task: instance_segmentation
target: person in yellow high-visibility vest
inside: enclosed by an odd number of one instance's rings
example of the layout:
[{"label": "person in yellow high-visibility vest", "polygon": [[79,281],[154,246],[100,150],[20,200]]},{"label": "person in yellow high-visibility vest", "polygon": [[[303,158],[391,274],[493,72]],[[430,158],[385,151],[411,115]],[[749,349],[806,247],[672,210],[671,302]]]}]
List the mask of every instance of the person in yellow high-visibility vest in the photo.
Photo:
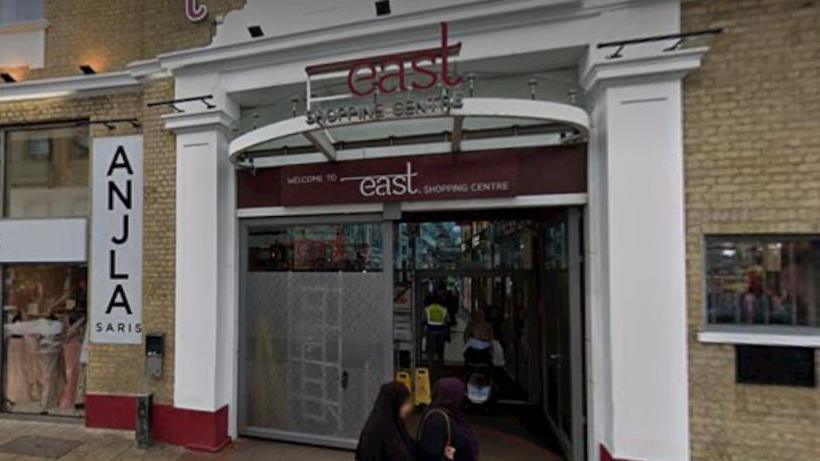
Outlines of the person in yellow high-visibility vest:
[{"label": "person in yellow high-visibility vest", "polygon": [[430,298],[427,303],[423,313],[426,338],[426,357],[429,365],[436,363],[443,364],[444,358],[444,349],[447,333],[449,320],[449,316],[447,308],[438,302],[435,298]]}]

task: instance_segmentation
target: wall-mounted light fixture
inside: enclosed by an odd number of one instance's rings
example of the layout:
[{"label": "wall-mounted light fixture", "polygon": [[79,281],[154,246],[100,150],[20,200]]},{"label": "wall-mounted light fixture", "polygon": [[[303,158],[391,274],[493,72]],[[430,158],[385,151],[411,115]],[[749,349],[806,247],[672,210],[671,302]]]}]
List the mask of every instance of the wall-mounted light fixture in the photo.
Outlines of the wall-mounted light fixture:
[{"label": "wall-mounted light fixture", "polygon": [[7,72],[2,72],[4,73],[0,73],[0,77],[4,83],[14,83],[17,81],[11,74]]},{"label": "wall-mounted light fixture", "polygon": [[260,25],[254,25],[248,27],[248,31],[251,37],[254,38],[259,38],[264,36],[264,33]]},{"label": "wall-mounted light fixture", "polygon": [[83,74],[88,75],[92,75],[96,74],[96,72],[94,68],[90,65],[86,64],[82,65],[80,65],[79,68],[82,72]]}]

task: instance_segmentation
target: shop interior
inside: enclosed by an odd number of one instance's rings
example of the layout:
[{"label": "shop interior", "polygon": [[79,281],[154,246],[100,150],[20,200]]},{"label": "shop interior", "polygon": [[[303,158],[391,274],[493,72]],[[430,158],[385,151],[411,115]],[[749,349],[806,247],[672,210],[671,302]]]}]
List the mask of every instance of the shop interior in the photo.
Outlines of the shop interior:
[{"label": "shop interior", "polygon": [[3,324],[2,411],[10,413],[43,415],[67,417],[83,417],[85,403],[85,371],[88,363],[86,326],[87,314],[87,269],[85,265],[56,264],[21,264],[4,266],[3,271]]},{"label": "shop interior", "polygon": [[[2,281],[2,312],[0,322],[0,412],[75,417],[83,417],[85,400],[85,369],[88,362],[86,329],[87,307],[87,264],[50,263],[5,263],[0,270]],[[2,209],[2,217],[18,219],[87,217],[90,197],[89,178],[89,127],[85,122],[65,123],[15,127],[0,133],[0,148],[3,152],[5,174]]]},{"label": "shop interior", "polygon": [[[484,450],[504,455],[505,459],[560,459],[568,447],[562,446],[563,424],[568,438],[571,431],[567,408],[556,408],[572,398],[567,367],[557,362],[569,358],[568,309],[572,308],[568,294],[570,255],[566,210],[535,210],[406,215],[397,227],[394,320],[396,324],[396,363],[398,369],[427,367],[433,380],[455,375],[467,383],[467,412]],[[431,324],[430,305],[440,305],[447,314],[443,329]]]}]

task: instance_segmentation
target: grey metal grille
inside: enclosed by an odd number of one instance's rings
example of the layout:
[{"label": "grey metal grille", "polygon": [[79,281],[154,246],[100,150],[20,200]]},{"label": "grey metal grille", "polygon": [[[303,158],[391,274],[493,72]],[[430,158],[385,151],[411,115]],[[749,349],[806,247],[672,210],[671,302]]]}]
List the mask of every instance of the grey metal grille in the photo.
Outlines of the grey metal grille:
[{"label": "grey metal grille", "polygon": [[388,320],[389,310],[385,305],[387,282],[385,272],[250,272],[246,278],[246,300],[243,341],[244,348],[246,426],[258,430],[269,430],[273,432],[355,441],[381,384],[391,373],[389,359],[390,333]]}]

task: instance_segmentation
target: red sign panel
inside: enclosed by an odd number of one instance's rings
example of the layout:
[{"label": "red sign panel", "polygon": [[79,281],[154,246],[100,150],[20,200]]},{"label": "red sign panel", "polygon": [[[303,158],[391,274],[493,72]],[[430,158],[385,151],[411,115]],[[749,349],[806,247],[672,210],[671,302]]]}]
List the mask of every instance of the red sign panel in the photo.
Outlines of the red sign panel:
[{"label": "red sign panel", "polygon": [[561,146],[487,151],[468,153],[413,156],[291,166],[239,173],[238,206],[242,208],[269,206],[303,206],[381,202],[466,199],[541,194],[586,192],[586,165],[585,146]]},{"label": "red sign panel", "polygon": [[282,168],[281,179],[282,202],[283,206],[350,203],[431,200],[507,196],[515,195],[518,175],[518,158],[502,153],[490,153],[482,155],[434,155],[294,166]]}]

